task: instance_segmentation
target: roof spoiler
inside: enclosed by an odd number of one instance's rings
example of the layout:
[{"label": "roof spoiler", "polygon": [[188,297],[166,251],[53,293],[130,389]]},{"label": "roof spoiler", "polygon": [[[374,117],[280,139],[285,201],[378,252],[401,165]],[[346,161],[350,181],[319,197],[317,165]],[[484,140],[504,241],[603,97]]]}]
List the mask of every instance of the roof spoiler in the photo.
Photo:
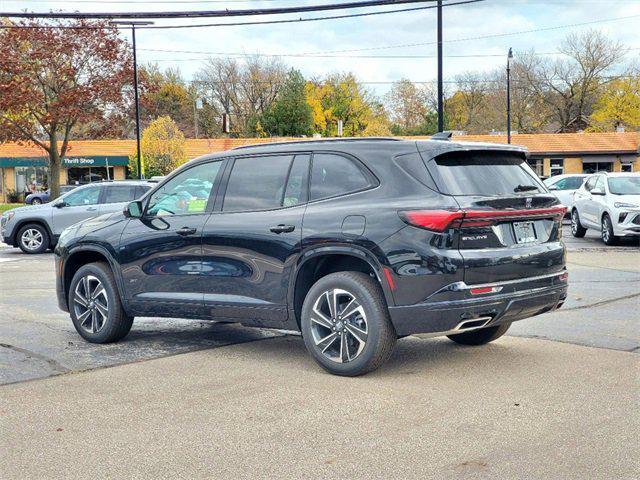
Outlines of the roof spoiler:
[{"label": "roof spoiler", "polygon": [[429,137],[433,140],[446,141],[450,141],[453,134],[453,132],[451,131],[442,131],[444,132],[439,132]]}]

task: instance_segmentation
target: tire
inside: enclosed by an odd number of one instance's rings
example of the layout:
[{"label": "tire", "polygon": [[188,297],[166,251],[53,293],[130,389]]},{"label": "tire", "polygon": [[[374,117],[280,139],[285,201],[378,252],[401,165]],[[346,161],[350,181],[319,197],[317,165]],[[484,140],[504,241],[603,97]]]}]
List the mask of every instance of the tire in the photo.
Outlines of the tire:
[{"label": "tire", "polygon": [[26,254],[40,254],[46,251],[50,246],[50,238],[46,228],[42,225],[33,223],[34,224],[27,224],[20,228],[17,234],[17,243],[19,248]]},{"label": "tire", "polygon": [[571,231],[573,236],[577,238],[583,238],[588,230],[581,225],[579,215],[577,209],[574,208],[571,215]]},{"label": "tire", "polygon": [[601,225],[601,237],[604,243],[609,246],[618,244],[618,238],[614,234],[612,222],[608,214],[605,213],[602,218]]},{"label": "tire", "polygon": [[41,205],[43,203],[41,199],[37,198],[34,198],[31,203],[33,205]]},{"label": "tire", "polygon": [[[76,331],[86,340],[91,343],[106,343],[115,342],[125,337],[129,332],[132,326],[133,318],[126,315],[122,305],[113,274],[108,264],[101,262],[97,262],[84,265],[75,273],[71,282],[68,295],[68,302],[71,318]],[[88,284],[88,292],[92,295],[86,295]]]},{"label": "tire", "polygon": [[[390,357],[397,338],[389,317],[387,306],[381,289],[377,282],[369,276],[360,272],[338,272],[326,276],[317,281],[308,292],[303,303],[301,318],[301,329],[306,348],[317,363],[330,373],[343,376],[356,376],[365,374],[378,368]],[[329,299],[335,298],[331,295],[335,295],[338,308],[329,309]],[[338,310],[338,315],[332,314],[332,310]],[[346,313],[346,317],[341,316]]]},{"label": "tire", "polygon": [[505,334],[511,325],[511,323],[509,322],[490,327],[483,328],[462,333],[450,335],[447,336],[449,339],[459,344],[477,346],[486,344],[499,338]]}]

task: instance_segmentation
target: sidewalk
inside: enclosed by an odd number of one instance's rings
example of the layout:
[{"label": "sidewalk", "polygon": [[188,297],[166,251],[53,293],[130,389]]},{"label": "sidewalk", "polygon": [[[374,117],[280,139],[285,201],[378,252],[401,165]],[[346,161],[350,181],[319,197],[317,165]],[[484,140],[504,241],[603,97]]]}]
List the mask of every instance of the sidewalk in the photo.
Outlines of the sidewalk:
[{"label": "sidewalk", "polygon": [[443,340],[423,340],[412,337],[400,341],[390,362],[374,374],[352,380],[324,374],[307,356],[300,337],[289,336],[0,387],[0,478],[269,478],[566,478],[585,479],[637,478],[640,474],[639,417],[639,356],[628,353],[538,340],[508,337],[482,348],[465,348]]}]

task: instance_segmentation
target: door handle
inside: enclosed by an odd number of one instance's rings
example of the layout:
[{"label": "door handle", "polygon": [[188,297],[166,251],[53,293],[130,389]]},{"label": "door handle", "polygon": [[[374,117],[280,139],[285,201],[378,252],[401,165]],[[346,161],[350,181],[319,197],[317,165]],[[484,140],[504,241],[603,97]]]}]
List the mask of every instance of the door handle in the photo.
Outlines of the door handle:
[{"label": "door handle", "polygon": [[270,227],[270,231],[277,234],[283,233],[287,233],[291,232],[295,230],[295,226],[294,225],[290,225],[278,224],[280,225]]},{"label": "door handle", "polygon": [[95,207],[90,207],[85,210],[87,211],[97,211],[97,208]]},{"label": "door handle", "polygon": [[182,236],[186,236],[195,234],[197,230],[196,228],[187,227],[183,227],[175,232],[177,233],[177,234]]}]

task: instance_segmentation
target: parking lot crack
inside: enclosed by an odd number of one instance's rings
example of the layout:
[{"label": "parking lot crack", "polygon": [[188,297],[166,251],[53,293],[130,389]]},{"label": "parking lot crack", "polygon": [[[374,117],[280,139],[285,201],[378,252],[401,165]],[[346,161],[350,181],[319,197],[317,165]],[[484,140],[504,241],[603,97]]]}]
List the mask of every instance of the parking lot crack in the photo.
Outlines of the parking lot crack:
[{"label": "parking lot crack", "polygon": [[633,298],[640,297],[640,293],[630,294],[625,296],[604,300],[597,302],[589,304],[573,307],[567,308],[563,308],[562,311],[572,311],[590,308],[596,307],[612,303],[619,301]]},{"label": "parking lot crack", "polygon": [[71,371],[59,363],[55,360],[45,356],[29,350],[23,348],[8,344],[0,343],[0,347],[8,349],[22,354],[28,357],[43,361],[46,363],[54,370],[58,373],[65,373]]}]

